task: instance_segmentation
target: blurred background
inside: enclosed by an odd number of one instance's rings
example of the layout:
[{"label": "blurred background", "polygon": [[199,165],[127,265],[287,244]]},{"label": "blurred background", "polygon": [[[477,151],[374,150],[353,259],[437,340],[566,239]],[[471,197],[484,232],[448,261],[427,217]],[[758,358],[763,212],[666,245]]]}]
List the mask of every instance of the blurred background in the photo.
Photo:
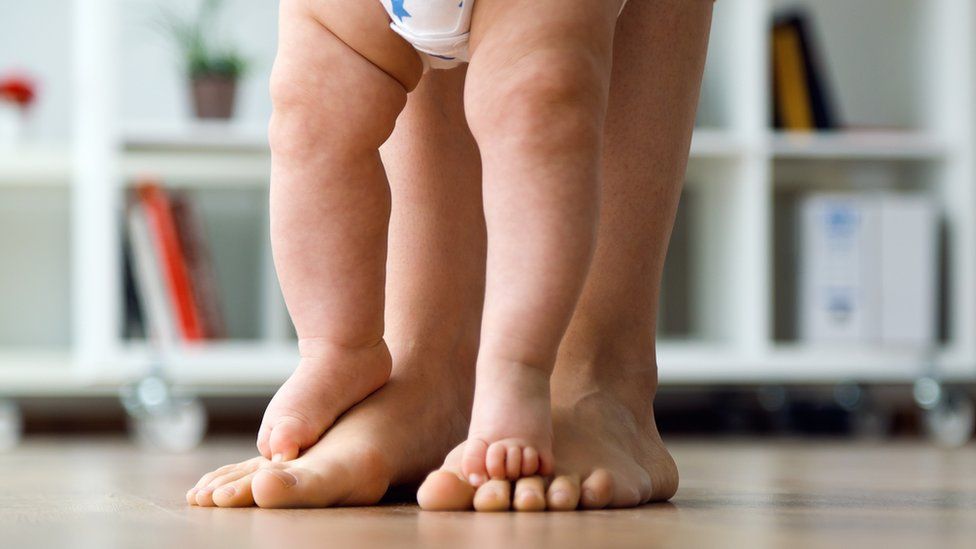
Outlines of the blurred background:
[{"label": "blurred background", "polygon": [[[976,151],[974,9],[971,0],[720,0],[717,4],[687,182],[666,270],[660,321],[658,418],[665,436],[715,434],[854,438],[925,437],[945,446],[963,445],[973,435],[973,392],[976,373]],[[296,363],[295,337],[277,287],[269,253],[266,193],[270,162],[264,130],[270,111],[267,82],[275,51],[277,2],[262,0],[0,0],[0,447],[13,448],[23,436],[130,432],[138,443],[176,450],[193,447],[208,433],[253,433],[269,398]]]}]

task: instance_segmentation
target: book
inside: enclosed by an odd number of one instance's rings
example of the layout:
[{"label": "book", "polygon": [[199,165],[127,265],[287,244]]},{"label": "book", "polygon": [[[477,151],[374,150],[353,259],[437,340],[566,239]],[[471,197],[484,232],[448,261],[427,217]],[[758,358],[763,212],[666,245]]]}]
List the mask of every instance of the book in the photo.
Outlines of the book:
[{"label": "book", "polygon": [[139,299],[143,316],[142,320],[148,337],[164,346],[169,346],[178,340],[168,296],[162,268],[157,259],[156,248],[145,211],[137,200],[132,200],[127,210],[128,243],[132,260],[134,290]]},{"label": "book", "polygon": [[832,96],[829,90],[820,52],[814,41],[813,27],[809,16],[803,11],[797,10],[782,14],[775,18],[771,32],[773,120],[776,128],[794,131],[825,130],[836,129],[839,125]]},{"label": "book", "polygon": [[227,329],[220,300],[218,280],[212,254],[206,237],[202,218],[188,195],[183,192],[172,192],[170,197],[172,215],[177,229],[179,240],[189,272],[194,299],[202,325],[204,335],[206,339],[218,339],[227,337]]},{"label": "book", "polygon": [[183,341],[198,341],[204,338],[203,326],[194,294],[188,266],[183,251],[167,194],[157,183],[143,182],[136,186],[135,191],[147,222],[159,267],[164,275],[171,310]]},{"label": "book", "polygon": [[[124,309],[122,331],[123,337],[127,339],[138,338],[148,337],[148,330],[145,324],[146,315],[138,289],[138,281],[136,275],[133,254],[133,243],[129,230],[122,230],[122,237],[123,241],[122,246],[123,274],[124,288]],[[128,210],[123,224],[128,225]]]},{"label": "book", "polygon": [[798,31],[792,26],[779,25],[773,30],[773,47],[774,93],[776,101],[776,114],[777,126],[793,130],[809,130],[814,128],[814,121],[807,83],[806,68],[802,59],[800,40]]}]

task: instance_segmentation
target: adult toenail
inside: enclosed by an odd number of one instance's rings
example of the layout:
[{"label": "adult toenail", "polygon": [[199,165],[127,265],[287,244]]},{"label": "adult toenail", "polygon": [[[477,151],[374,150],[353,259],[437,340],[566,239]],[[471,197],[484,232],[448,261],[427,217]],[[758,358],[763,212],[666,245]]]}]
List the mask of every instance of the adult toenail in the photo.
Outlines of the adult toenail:
[{"label": "adult toenail", "polygon": [[469,481],[471,485],[478,486],[483,483],[485,479],[482,475],[478,474],[471,474],[469,477]]},{"label": "adult toenail", "polygon": [[590,503],[596,502],[596,494],[591,490],[584,490],[583,493],[583,498],[585,501],[592,502]]},{"label": "adult toenail", "polygon": [[283,461],[283,454],[279,453],[277,453],[272,456],[272,462],[279,462]]},{"label": "adult toenail", "polygon": [[531,492],[526,492],[521,494],[520,494],[518,498],[520,502],[524,503],[533,502],[537,500],[536,494]]},{"label": "adult toenail", "polygon": [[220,490],[220,493],[225,496],[232,496],[236,494],[236,488],[233,486],[226,486]]},{"label": "adult toenail", "polygon": [[278,469],[267,469],[268,473],[269,472],[277,478],[283,483],[285,487],[289,487],[294,486],[297,482],[297,478],[292,474],[286,471]]},{"label": "adult toenail", "polygon": [[552,500],[555,502],[563,503],[568,501],[568,493],[562,490],[558,490],[553,492],[551,496]]}]

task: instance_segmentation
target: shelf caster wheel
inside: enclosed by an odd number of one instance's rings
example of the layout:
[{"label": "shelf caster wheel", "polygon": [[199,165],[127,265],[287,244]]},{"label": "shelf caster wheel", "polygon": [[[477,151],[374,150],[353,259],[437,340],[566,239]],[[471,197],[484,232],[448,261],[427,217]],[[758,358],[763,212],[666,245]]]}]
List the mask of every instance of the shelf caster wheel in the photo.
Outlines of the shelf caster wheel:
[{"label": "shelf caster wheel", "polygon": [[759,387],[756,394],[759,405],[768,415],[773,430],[777,432],[789,432],[793,427],[793,423],[791,415],[791,396],[789,391],[785,386],[777,385],[768,385]]},{"label": "shelf caster wheel", "polygon": [[887,434],[891,423],[890,415],[877,404],[868,389],[861,384],[852,382],[839,384],[834,387],[832,394],[835,404],[849,414],[850,428],[853,435],[860,438],[873,439],[881,439]]},{"label": "shelf caster wheel", "polygon": [[0,452],[10,451],[17,447],[22,439],[23,431],[23,417],[18,406],[13,400],[5,399],[0,399]]},{"label": "shelf caster wheel", "polygon": [[964,445],[971,439],[976,422],[976,408],[971,397],[963,390],[946,388],[932,378],[922,378],[916,382],[913,392],[916,402],[924,411],[924,427],[929,437],[941,446],[956,448]]},{"label": "shelf caster wheel", "polygon": [[183,452],[191,450],[199,445],[206,433],[207,417],[205,408],[198,399],[190,397],[180,397],[173,394],[172,388],[162,377],[150,376],[127,388],[121,398],[128,415],[129,430],[135,441],[141,446],[171,452]]}]

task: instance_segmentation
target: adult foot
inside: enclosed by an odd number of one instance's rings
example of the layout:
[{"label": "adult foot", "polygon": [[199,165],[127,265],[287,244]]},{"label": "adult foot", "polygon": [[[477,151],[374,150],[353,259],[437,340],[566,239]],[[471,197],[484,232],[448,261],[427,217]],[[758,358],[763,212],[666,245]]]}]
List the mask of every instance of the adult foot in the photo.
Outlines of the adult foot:
[{"label": "adult foot", "polygon": [[387,384],[344,414],[322,438],[297,459],[285,462],[274,462],[261,457],[223,467],[203,476],[194,488],[187,493],[187,501],[192,505],[230,507],[257,506],[269,508],[363,505],[378,503],[390,486],[417,484],[464,435],[470,403],[468,382],[446,373],[440,377],[420,371],[416,376],[395,374]]},{"label": "adult foot", "polygon": [[257,447],[264,458],[275,461],[291,460],[297,457],[301,451],[313,445],[334,422],[338,416],[379,388],[389,379],[391,368],[390,353],[384,341],[361,348],[344,348],[316,340],[303,340],[299,344],[301,358],[297,369],[279,389],[266,409],[258,434]]},{"label": "adult foot", "polygon": [[678,483],[677,469],[657,430],[651,408],[653,390],[637,391],[632,388],[587,381],[555,384],[554,401],[552,413],[555,437],[555,477],[547,486],[539,479],[521,479],[513,486],[509,481],[491,480],[474,490],[463,474],[461,464],[462,446],[450,453],[440,469],[430,474],[417,493],[421,507],[428,510],[460,510],[472,508],[483,511],[517,510],[524,511],[547,509],[561,510],[633,507],[647,502],[668,500],[675,493]]},{"label": "adult foot", "polygon": [[551,474],[553,465],[552,444],[552,422],[550,414],[549,375],[540,369],[517,363],[479,364],[470,429],[460,457],[460,467],[465,479],[474,487],[481,486],[490,480],[515,480],[525,477]]}]

